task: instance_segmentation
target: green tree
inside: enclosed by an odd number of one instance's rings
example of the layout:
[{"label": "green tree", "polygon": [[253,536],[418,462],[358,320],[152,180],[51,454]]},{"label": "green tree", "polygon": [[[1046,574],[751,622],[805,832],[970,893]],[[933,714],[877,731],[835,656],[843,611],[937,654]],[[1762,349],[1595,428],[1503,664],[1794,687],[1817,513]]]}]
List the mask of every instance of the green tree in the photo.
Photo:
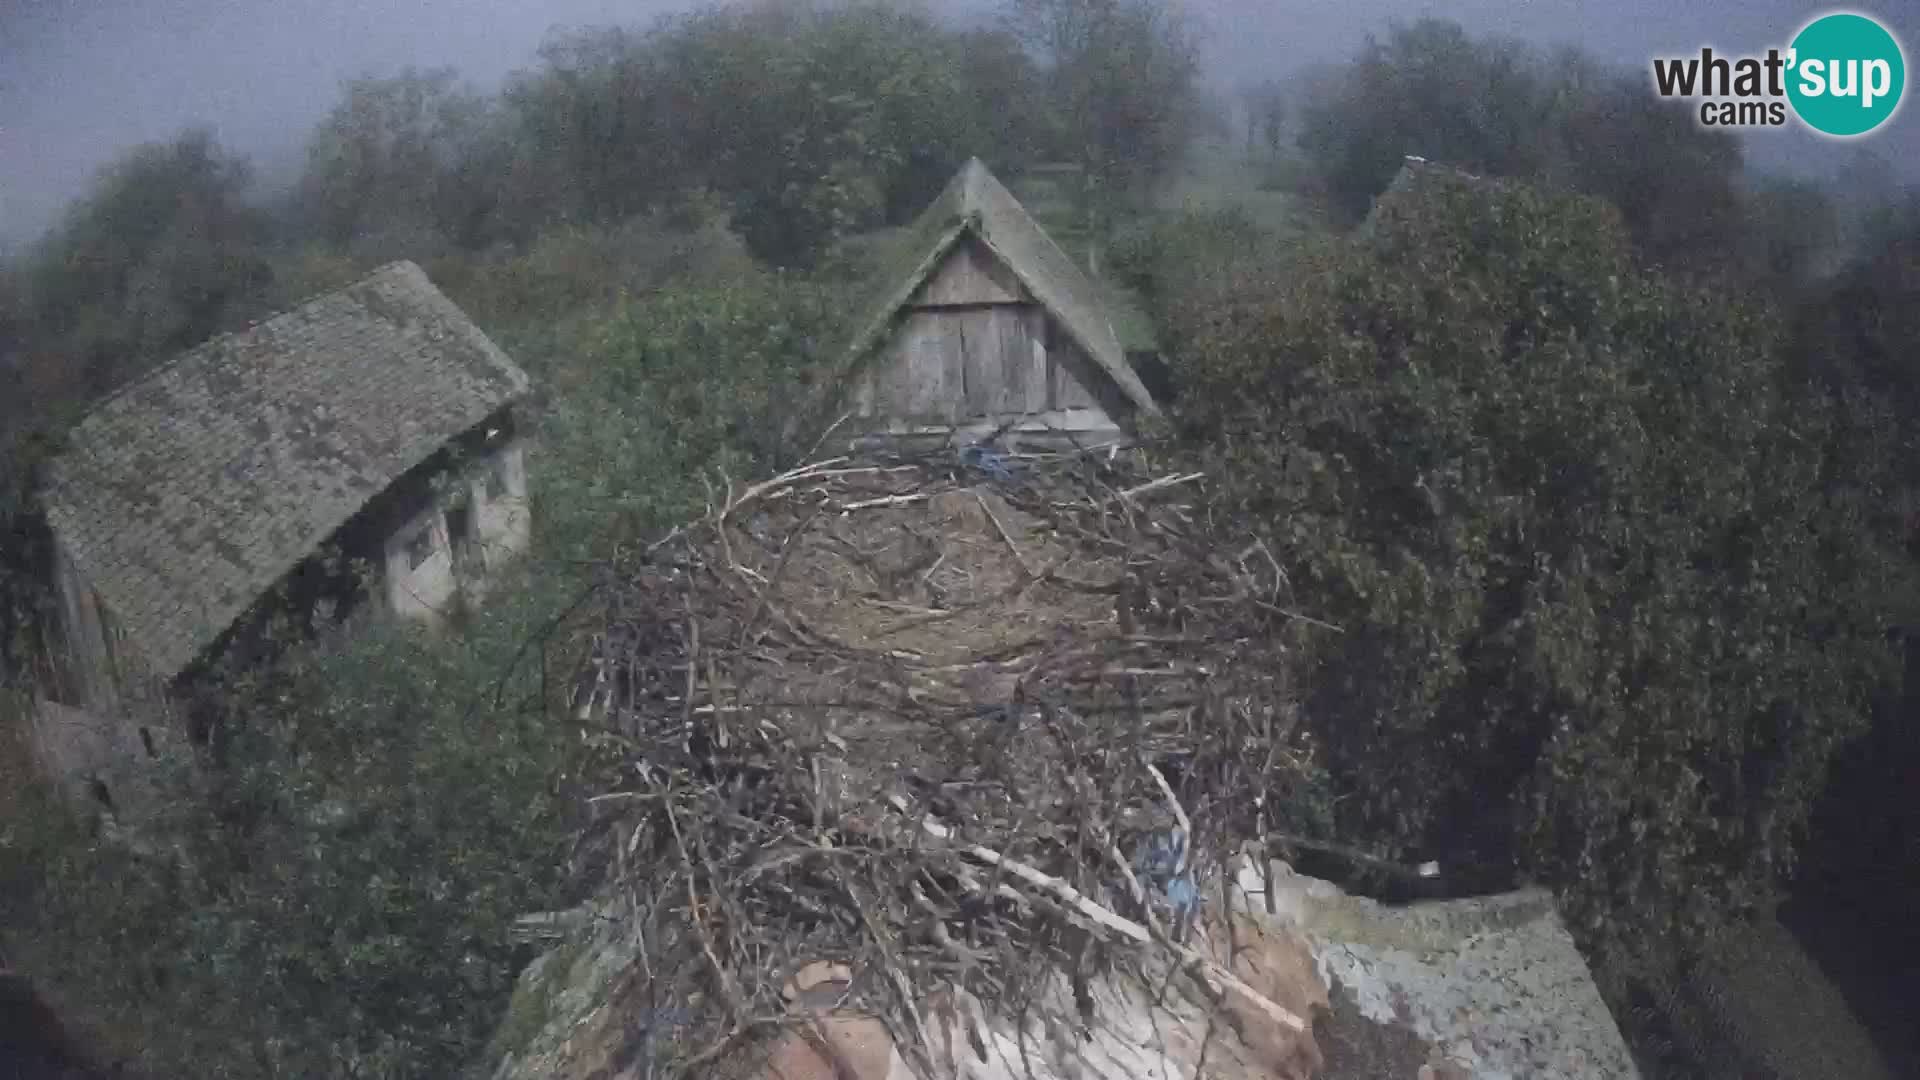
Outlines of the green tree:
[{"label": "green tree", "polygon": [[[956,115],[967,119],[961,157],[979,156],[1001,172],[1016,173],[1043,157],[1049,132],[1048,107],[1042,73],[1017,37],[1003,28],[986,27],[956,32],[949,46],[956,59],[963,96]],[[904,200],[890,201],[888,218],[891,223],[904,223],[918,213],[946,181],[953,170],[947,168],[945,176],[931,177],[930,187],[903,190]]]},{"label": "green tree", "polygon": [[1743,270],[1749,226],[1737,186],[1743,162],[1738,141],[1730,133],[1701,129],[1687,108],[1648,94],[1642,77],[1614,70],[1571,48],[1545,56],[1515,41],[1473,37],[1451,20],[1428,19],[1393,27],[1383,39],[1370,40],[1342,72],[1312,95],[1303,110],[1299,146],[1310,158],[1329,203],[1349,220],[1358,220],[1389,183],[1406,155],[1420,156],[1478,174],[1533,179],[1604,198],[1619,208],[1638,252],[1676,272]]},{"label": "green tree", "polygon": [[136,853],[70,819],[71,808],[50,802],[0,825],[0,946],[14,962],[79,1004],[128,1061],[156,1076],[448,1076],[465,1067],[496,1026],[526,951],[507,932],[515,915],[560,906],[565,847],[559,783],[568,750],[541,697],[543,654],[521,648],[565,602],[556,582],[537,578],[503,594],[451,641],[399,624],[360,626],[349,639],[294,647],[274,672],[225,682],[216,705],[232,718],[221,767],[182,792],[166,855]]},{"label": "green tree", "polygon": [[1183,157],[1195,129],[1200,99],[1197,30],[1179,11],[1157,0],[1011,0],[1005,16],[1008,25],[1041,61],[1054,120],[1056,153],[1080,167],[1087,184],[1081,196],[1088,212],[1106,220],[1165,178]]},{"label": "green tree", "polygon": [[[502,172],[508,214],[528,232],[559,221],[618,221],[657,205],[681,184],[700,180],[690,172],[690,159],[704,150],[692,101],[662,82],[652,40],[646,33],[615,27],[580,31],[551,40],[541,48],[542,68],[511,81],[503,96],[508,118],[506,165]],[[709,72],[715,85],[724,85],[733,72],[716,68]]]},{"label": "green tree", "polygon": [[168,142],[136,147],[102,172],[91,193],[71,208],[65,218],[30,257],[27,278],[28,312],[37,355],[28,362],[63,365],[82,394],[102,391],[139,372],[146,363],[207,337],[266,286],[265,221],[244,200],[249,174],[246,162],[222,152],[209,133],[195,130]]},{"label": "green tree", "polygon": [[1785,177],[1762,177],[1746,196],[1746,219],[1753,249],[1747,260],[1749,273],[1787,297],[1835,267],[1841,240],[1841,217],[1831,197],[1817,184]]},{"label": "green tree", "polygon": [[1517,42],[1473,39],[1455,22],[1426,18],[1413,24],[1392,26],[1385,39],[1371,39],[1331,86],[1331,96],[1311,100],[1303,110],[1299,146],[1314,160],[1333,205],[1356,220],[1391,180],[1406,155],[1417,155],[1475,172],[1515,176],[1544,175],[1557,159],[1556,103],[1537,57]]},{"label": "green tree", "polygon": [[[1892,410],[1902,430],[1910,430],[1920,415],[1920,368],[1913,363],[1913,343],[1920,340],[1920,192],[1905,203],[1882,207],[1877,215],[1880,238],[1877,248],[1845,269],[1820,294],[1800,309],[1796,353],[1808,376],[1837,393],[1858,392]],[[1911,470],[1920,460],[1904,455],[1898,460]]]},{"label": "green tree", "polygon": [[[1677,272],[1745,270],[1738,262],[1748,228],[1737,189],[1743,162],[1738,138],[1728,132],[1703,129],[1685,105],[1660,99],[1647,92],[1644,81],[1631,76],[1594,74],[1562,89],[1565,106],[1562,140],[1566,156],[1564,175],[1571,188],[1606,199],[1620,210],[1637,249],[1651,259]],[[1523,170],[1498,170],[1508,175],[1529,175]],[[1577,65],[1564,64],[1562,71],[1578,70]]]},{"label": "green tree", "polygon": [[473,227],[475,193],[470,189],[483,181],[471,167],[485,130],[486,105],[482,98],[460,91],[453,70],[420,71],[409,69],[394,77],[357,79],[346,85],[343,99],[316,129],[309,143],[307,165],[298,192],[299,210],[314,234],[336,247],[400,245],[392,254],[426,254],[406,249],[409,235],[416,243],[436,237],[462,239]]},{"label": "green tree", "polygon": [[[1002,41],[990,35],[957,36],[922,15],[884,5],[857,3],[802,14],[776,9],[744,13],[716,27],[695,23],[684,47],[706,45],[693,56],[681,54],[673,69],[680,83],[705,87],[703,130],[724,136],[708,157],[716,163],[713,186],[731,202],[734,224],[756,253],[778,264],[809,263],[844,236],[912,216],[969,155],[990,154],[1001,145],[1016,153],[1022,127],[1001,122],[1032,82]],[[740,73],[727,94],[713,94],[709,73],[716,69]],[[1003,87],[986,81],[1002,74],[1012,81]],[[966,46],[983,46],[982,55],[965,56]]]},{"label": "green tree", "polygon": [[1243,88],[1240,95],[1242,111],[1246,126],[1246,153],[1250,158],[1260,154],[1270,161],[1278,157],[1282,150],[1286,115],[1286,98],[1278,83],[1268,80]]},{"label": "green tree", "polygon": [[1308,709],[1341,795],[1340,826],[1355,837],[1457,862],[1513,866],[1564,891],[1578,932],[1607,957],[1626,937],[1694,929],[1772,897],[1835,748],[1863,728],[1867,696],[1893,673],[1882,632],[1913,595],[1910,571],[1888,546],[1871,454],[1832,455],[1839,409],[1792,373],[1779,324],[1763,309],[1635,269],[1619,213],[1596,200],[1456,178],[1441,178],[1383,206],[1371,232],[1209,284],[1175,304],[1183,425],[1225,484],[1226,510],[1250,516],[1291,556],[1292,604],[1344,627],[1325,635]]}]

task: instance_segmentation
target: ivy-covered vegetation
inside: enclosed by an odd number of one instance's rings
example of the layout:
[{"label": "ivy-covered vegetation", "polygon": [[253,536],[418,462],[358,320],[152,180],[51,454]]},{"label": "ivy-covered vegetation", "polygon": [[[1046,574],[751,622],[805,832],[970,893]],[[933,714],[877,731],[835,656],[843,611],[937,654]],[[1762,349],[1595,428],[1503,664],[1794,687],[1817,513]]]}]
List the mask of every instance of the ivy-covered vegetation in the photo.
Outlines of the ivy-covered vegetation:
[{"label": "ivy-covered vegetation", "polygon": [[1233,491],[1233,508],[1264,522],[1294,559],[1295,603],[1345,628],[1324,638],[1309,709],[1352,796],[1341,803],[1345,830],[1399,846],[1518,867],[1566,891],[1591,941],[1620,929],[1694,928],[1764,901],[1785,870],[1833,749],[1864,729],[1866,695],[1894,676],[1885,632],[1905,616],[1913,584],[1887,504],[1891,444],[1836,459],[1843,405],[1797,378],[1779,318],[1710,289],[1678,284],[1634,267],[1618,212],[1595,200],[1446,177],[1385,205],[1364,236],[1303,250],[1183,298],[1173,308],[1188,433]]},{"label": "ivy-covered vegetation", "polygon": [[[177,349],[350,280],[386,258],[412,257],[532,373],[536,549],[517,576],[450,636],[367,623],[225,685],[220,766],[180,802],[173,855],[136,855],[28,793],[0,808],[0,952],[45,982],[103,1044],[160,1075],[449,1076],[485,1043],[524,951],[505,932],[514,915],[567,903],[570,756],[579,739],[563,707],[566,618],[599,555],[680,521],[719,483],[764,471],[800,449],[782,437],[824,419],[799,412],[839,330],[862,232],[906,221],[971,154],[1010,178],[1042,162],[1062,195],[1057,233],[1151,303],[1174,387],[1176,439],[1285,560],[1294,608],[1327,622],[1301,676],[1340,843],[1553,885],[1619,1005],[1670,944],[1770,902],[1792,866],[1830,762],[1898,678],[1886,631],[1912,621],[1911,484],[1920,393],[1910,361],[1920,336],[1920,209],[1889,183],[1837,195],[1745,171],[1737,146],[1664,111],[1623,73],[1427,22],[1395,29],[1316,83],[1254,83],[1234,124],[1208,118],[1193,30],[1155,0],[1017,0],[993,28],[959,28],[881,4],[731,8],[558,38],[496,96],[471,93],[449,72],[414,72],[354,82],[314,135],[300,184],[262,205],[241,162],[201,133],[129,152],[31,253],[0,270],[0,628],[9,677],[22,684],[44,573],[31,486],[76,411]],[[1218,131],[1299,209],[1290,223],[1249,220],[1223,198],[1190,215],[1159,210],[1199,136]],[[1357,234],[1317,226],[1358,222],[1410,153],[1472,170],[1390,199]]]}]

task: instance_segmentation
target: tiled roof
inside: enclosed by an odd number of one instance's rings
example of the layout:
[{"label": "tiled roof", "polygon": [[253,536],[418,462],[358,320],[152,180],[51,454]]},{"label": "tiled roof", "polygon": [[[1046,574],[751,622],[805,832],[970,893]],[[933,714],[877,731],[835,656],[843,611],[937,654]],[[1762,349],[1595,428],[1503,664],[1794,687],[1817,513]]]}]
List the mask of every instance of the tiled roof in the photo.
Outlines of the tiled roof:
[{"label": "tiled roof", "polygon": [[376,495],[451,440],[527,391],[528,377],[411,263],[398,261],[347,287],[240,332],[210,340],[105,400],[77,425],[50,474],[43,502],[55,534],[156,675],[167,679],[187,666],[256,600]]},{"label": "tiled roof", "polygon": [[856,368],[887,335],[896,316],[964,234],[970,232],[995,253],[1076,343],[1142,413],[1155,414],[1159,409],[1126,360],[1102,291],[1052,239],[976,157],[963,166],[933,203],[888,247],[871,282],[845,361],[849,369]]}]

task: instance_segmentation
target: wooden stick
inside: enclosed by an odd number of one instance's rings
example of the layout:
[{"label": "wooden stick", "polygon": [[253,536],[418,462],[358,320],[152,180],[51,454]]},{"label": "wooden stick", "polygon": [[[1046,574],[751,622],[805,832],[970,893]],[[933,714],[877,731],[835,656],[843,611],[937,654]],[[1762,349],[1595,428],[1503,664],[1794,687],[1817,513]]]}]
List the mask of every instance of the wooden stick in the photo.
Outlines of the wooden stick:
[{"label": "wooden stick", "polygon": [[1138,496],[1169,487],[1190,482],[1205,476],[1201,471],[1180,475],[1173,475],[1156,479],[1119,492],[1120,498],[1130,500]]},{"label": "wooden stick", "polygon": [[827,473],[832,466],[839,465],[850,459],[842,456],[804,465],[787,471],[747,488],[736,497],[732,493],[731,479],[727,479],[728,498],[718,517],[722,522],[737,509],[768,491],[819,475]]},{"label": "wooden stick", "polygon": [[1000,536],[1012,552],[1025,573],[1030,577],[1035,576],[1032,568],[1025,555],[979,491],[975,490],[972,494]]},{"label": "wooden stick", "polygon": [[1176,860],[1173,876],[1178,877],[1185,868],[1188,854],[1194,842],[1193,832],[1189,818],[1160,770],[1150,762],[1143,762],[1145,768],[1155,781],[1174,814],[1183,838]]},{"label": "wooden stick", "polygon": [[[1155,940],[1148,929],[1096,903],[1062,880],[980,845],[965,845],[957,849],[971,857],[999,868],[1056,897],[1088,920],[1112,930],[1140,944],[1151,944]],[[1306,1021],[1263,995],[1213,960],[1191,949],[1169,942],[1162,945],[1173,953],[1205,980],[1237,993],[1274,1020],[1296,1032],[1308,1030]]]},{"label": "wooden stick", "polygon": [[1338,633],[1345,633],[1342,627],[1263,601],[1254,600],[1253,603],[1257,606],[1288,618],[1314,625]]},{"label": "wooden stick", "polygon": [[934,493],[922,493],[881,497],[837,505],[836,510],[848,511],[878,507],[910,504],[930,499]]}]

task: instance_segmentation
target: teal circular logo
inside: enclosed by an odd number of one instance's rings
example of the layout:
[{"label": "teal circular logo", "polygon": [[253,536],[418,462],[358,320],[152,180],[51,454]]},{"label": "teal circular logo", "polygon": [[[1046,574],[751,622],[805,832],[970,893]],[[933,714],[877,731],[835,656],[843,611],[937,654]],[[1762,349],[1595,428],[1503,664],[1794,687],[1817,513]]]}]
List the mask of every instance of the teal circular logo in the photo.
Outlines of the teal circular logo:
[{"label": "teal circular logo", "polygon": [[1787,94],[1797,115],[1812,128],[1828,135],[1845,137],[1864,134],[1880,126],[1896,112],[1904,91],[1905,63],[1902,49],[1891,33],[1871,18],[1851,13],[1834,13],[1812,20],[1794,39],[1790,46]]}]

